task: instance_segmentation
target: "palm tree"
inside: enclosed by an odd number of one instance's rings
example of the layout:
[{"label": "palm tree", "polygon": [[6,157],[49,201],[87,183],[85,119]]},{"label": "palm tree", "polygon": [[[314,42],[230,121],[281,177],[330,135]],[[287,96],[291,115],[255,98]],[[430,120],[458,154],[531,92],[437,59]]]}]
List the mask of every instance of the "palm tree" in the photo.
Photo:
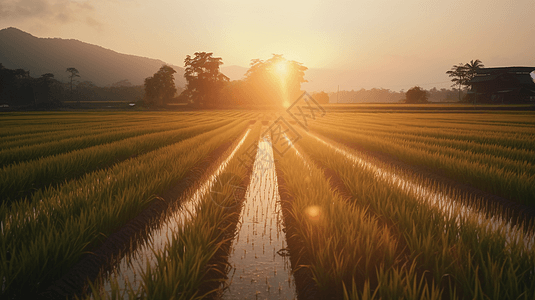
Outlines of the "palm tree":
[{"label": "palm tree", "polygon": [[466,71],[467,82],[473,78],[476,74],[478,69],[485,67],[479,59],[474,60],[476,61],[472,60],[468,63],[465,64],[465,69],[466,67],[467,73]]}]

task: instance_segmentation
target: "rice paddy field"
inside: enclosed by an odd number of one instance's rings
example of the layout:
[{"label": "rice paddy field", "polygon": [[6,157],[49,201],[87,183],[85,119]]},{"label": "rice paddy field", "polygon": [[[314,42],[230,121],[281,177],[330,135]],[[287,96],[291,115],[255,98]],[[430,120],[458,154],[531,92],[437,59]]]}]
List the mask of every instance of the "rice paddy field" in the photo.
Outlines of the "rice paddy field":
[{"label": "rice paddy field", "polygon": [[152,299],[535,299],[535,113],[528,111],[443,111],[328,109],[322,114],[292,115],[285,111],[223,110],[175,112],[49,112],[0,114],[0,271],[2,299],[116,299],[127,298]]}]

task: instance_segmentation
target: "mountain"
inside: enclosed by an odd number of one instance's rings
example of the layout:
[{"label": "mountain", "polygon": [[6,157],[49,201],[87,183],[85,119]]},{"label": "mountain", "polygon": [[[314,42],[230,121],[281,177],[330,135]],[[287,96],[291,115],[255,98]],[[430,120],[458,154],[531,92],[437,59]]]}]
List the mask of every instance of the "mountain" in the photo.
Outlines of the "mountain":
[{"label": "mountain", "polygon": [[220,68],[220,72],[230,78],[230,80],[241,80],[243,79],[246,72],[247,72],[248,68],[243,67],[234,65],[228,66],[222,65]]},{"label": "mountain", "polygon": [[[10,27],[0,30],[0,63],[5,67],[11,69],[23,69],[30,72],[30,76],[35,78],[47,73],[53,73],[58,80],[67,81],[67,68],[72,67],[76,68],[81,76],[80,81],[90,81],[99,86],[106,86],[127,79],[134,85],[142,85],[145,78],[154,75],[165,62],[160,60],[131,55],[123,54],[98,46],[71,39],[49,38],[39,38],[18,29]],[[178,87],[185,87],[184,69],[170,64],[177,72],[175,76],[175,82]]]}]

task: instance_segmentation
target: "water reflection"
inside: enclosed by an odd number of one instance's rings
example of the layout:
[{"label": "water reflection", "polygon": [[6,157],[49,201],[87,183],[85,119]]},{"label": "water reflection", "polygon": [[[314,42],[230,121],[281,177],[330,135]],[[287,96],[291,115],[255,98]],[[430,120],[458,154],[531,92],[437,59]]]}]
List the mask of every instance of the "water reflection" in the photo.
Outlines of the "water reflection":
[{"label": "water reflection", "polygon": [[137,247],[135,251],[124,256],[119,262],[113,271],[103,275],[101,279],[104,283],[103,288],[106,293],[111,293],[113,283],[118,284],[120,291],[140,289],[142,282],[141,274],[149,267],[154,267],[157,263],[155,254],[164,250],[165,246],[172,237],[173,233],[181,226],[195,217],[198,204],[203,198],[214,184],[215,180],[225,169],[238,150],[243,144],[252,129],[248,129],[243,137],[235,147],[229,156],[222,162],[217,170],[197,189],[189,200],[183,201],[181,207],[174,213],[167,217],[160,227],[150,232],[146,238],[145,243]]},{"label": "water reflection", "polygon": [[274,164],[272,145],[268,137],[264,137],[259,143],[253,170],[255,176],[251,176],[251,181],[248,187],[236,238],[232,245],[228,262],[232,267],[228,276],[227,286],[222,296],[223,299],[295,299],[297,295],[290,264],[283,225],[277,179]]},{"label": "water reflection", "polygon": [[522,228],[512,224],[499,215],[495,215],[490,217],[463,204],[446,194],[420,184],[408,178],[404,177],[382,168],[339,147],[327,142],[311,133],[307,134],[335,151],[349,159],[362,168],[372,171],[376,177],[387,182],[387,183],[398,187],[409,194],[413,195],[422,202],[439,208],[444,212],[445,218],[451,219],[454,218],[460,226],[462,219],[475,218],[480,226],[487,227],[493,231],[498,233],[506,238],[507,243],[514,244],[523,245],[525,250],[532,251],[535,241],[535,235],[531,234],[526,234]]}]

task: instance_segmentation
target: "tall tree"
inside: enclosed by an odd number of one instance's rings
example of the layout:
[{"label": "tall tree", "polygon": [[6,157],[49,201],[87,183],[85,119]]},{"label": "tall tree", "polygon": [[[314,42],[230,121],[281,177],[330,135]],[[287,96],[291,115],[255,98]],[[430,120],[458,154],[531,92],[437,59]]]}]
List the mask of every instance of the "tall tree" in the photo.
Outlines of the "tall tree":
[{"label": "tall tree", "polygon": [[461,94],[462,86],[466,84],[467,71],[466,64],[461,63],[457,65],[454,65],[450,70],[445,73],[449,75],[449,77],[454,77],[450,80],[453,82],[452,86],[453,88],[456,84],[458,86],[459,94],[459,101],[461,101]]},{"label": "tall tree", "polygon": [[219,71],[220,67],[223,63],[221,58],[217,57],[212,57],[213,53],[201,52],[196,52],[193,58],[188,54],[184,62],[186,67],[184,75],[187,81],[187,85],[181,96],[186,99],[191,103],[196,103],[203,106],[216,106],[217,99],[220,92],[230,79]]},{"label": "tall tree", "polygon": [[474,78],[480,68],[483,68],[484,66],[480,60],[478,59],[474,60],[469,61],[471,62],[465,64],[466,76],[466,83],[472,79],[473,78]]},{"label": "tall tree", "polygon": [[472,60],[468,63],[464,64],[462,63],[453,66],[450,71],[445,72],[450,76],[448,77],[453,77],[452,81],[453,83],[451,87],[458,86],[459,94],[459,101],[461,101],[461,94],[462,86],[469,86],[468,82],[476,76],[477,70],[484,66],[480,60],[476,59],[477,60]]},{"label": "tall tree", "polygon": [[66,69],[66,73],[67,72],[71,73],[68,75],[70,79],[70,87],[71,99],[72,101],[73,93],[73,83],[75,78],[80,77],[79,72],[76,68],[72,67]]},{"label": "tall tree", "polygon": [[148,104],[152,105],[156,105],[160,106],[171,100],[176,94],[176,88],[174,82],[174,74],[176,71],[171,67],[167,65],[164,65],[151,77],[146,78],[144,82],[145,92],[145,100]]},{"label": "tall tree", "polygon": [[[39,95],[41,99],[41,100],[47,103],[49,103],[54,102],[52,96],[53,98],[52,91],[52,85],[54,81],[54,75],[51,73],[46,73],[41,75],[41,76],[37,81],[37,87],[38,85],[37,91],[41,94]],[[37,104],[37,97],[35,97],[34,102],[35,100],[35,104]]]},{"label": "tall tree", "polygon": [[245,82],[248,84],[249,94],[253,96],[255,104],[259,104],[263,105],[270,104],[288,106],[302,94],[301,87],[301,83],[307,82],[304,78],[304,73],[308,68],[304,66],[299,62],[286,60],[282,55],[273,54],[272,58],[265,61],[258,59],[253,59],[250,68],[245,75]]},{"label": "tall tree", "polygon": [[428,101],[428,96],[427,92],[419,87],[420,86],[415,86],[407,91],[406,94],[406,98],[405,102],[414,104],[421,103],[427,103]]}]

